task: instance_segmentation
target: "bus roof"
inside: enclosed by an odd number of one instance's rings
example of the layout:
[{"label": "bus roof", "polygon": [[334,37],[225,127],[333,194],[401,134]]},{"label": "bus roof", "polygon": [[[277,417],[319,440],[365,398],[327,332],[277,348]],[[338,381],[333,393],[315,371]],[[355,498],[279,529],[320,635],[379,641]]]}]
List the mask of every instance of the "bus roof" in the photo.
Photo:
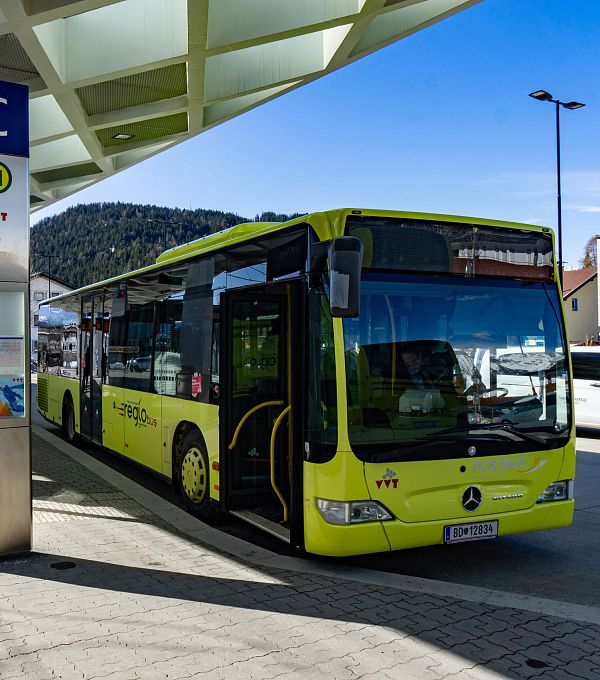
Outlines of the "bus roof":
[{"label": "bus roof", "polygon": [[543,231],[553,235],[552,229],[542,226],[490,219],[444,214],[371,209],[342,208],[303,215],[287,222],[245,222],[172,248],[161,253],[153,264],[97,282],[40,302],[40,306],[64,299],[130,278],[161,269],[175,262],[182,261],[202,253],[206,253],[231,246],[259,236],[284,229],[296,224],[307,223],[316,228],[319,237],[324,239],[343,234],[345,218],[349,215],[360,215],[378,217],[394,217],[421,220],[476,224],[475,225],[524,230],[535,232]]},{"label": "bus roof", "polygon": [[208,235],[164,251],[156,260],[157,264],[178,259],[187,255],[205,250],[214,242],[218,242],[221,246],[226,245],[228,241],[234,241],[241,237],[254,237],[261,233],[267,233],[273,230],[272,228],[283,224],[280,222],[245,222],[223,230]]}]

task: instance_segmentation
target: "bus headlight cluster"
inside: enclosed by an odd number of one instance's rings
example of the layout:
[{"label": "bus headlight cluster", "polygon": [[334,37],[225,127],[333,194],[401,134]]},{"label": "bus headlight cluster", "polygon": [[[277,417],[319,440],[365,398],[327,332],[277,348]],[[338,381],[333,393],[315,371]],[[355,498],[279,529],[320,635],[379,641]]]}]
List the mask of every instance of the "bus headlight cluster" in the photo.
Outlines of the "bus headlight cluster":
[{"label": "bus headlight cluster", "polygon": [[556,482],[550,484],[538,498],[537,503],[566,500],[574,498],[573,494],[574,480],[565,480]]},{"label": "bus headlight cluster", "polygon": [[346,525],[358,523],[377,521],[384,521],[393,519],[392,515],[380,504],[374,501],[337,501],[317,498],[316,503],[318,510],[326,522],[336,525]]}]

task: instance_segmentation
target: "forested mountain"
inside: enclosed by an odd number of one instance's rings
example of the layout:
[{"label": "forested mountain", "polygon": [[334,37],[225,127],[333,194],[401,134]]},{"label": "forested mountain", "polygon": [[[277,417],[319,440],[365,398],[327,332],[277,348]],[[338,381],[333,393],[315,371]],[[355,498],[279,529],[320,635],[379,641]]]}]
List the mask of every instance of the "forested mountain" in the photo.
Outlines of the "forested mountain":
[{"label": "forested mountain", "polygon": [[[76,287],[96,282],[152,263],[163,250],[253,219],[226,212],[211,210],[184,210],[119,202],[76,205],[55,216],[43,219],[31,228],[31,272],[47,272],[50,254],[50,272]],[[297,216],[266,212],[255,217],[253,221],[285,221]]]}]

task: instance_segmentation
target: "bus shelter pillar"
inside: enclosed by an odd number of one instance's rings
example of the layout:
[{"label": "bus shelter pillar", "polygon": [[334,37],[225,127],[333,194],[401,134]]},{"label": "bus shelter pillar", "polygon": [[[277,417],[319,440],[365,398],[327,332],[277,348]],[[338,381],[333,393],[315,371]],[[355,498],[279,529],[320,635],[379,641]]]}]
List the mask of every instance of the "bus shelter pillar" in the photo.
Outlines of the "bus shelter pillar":
[{"label": "bus shelter pillar", "polygon": [[29,104],[28,87],[0,81],[0,557],[28,552],[31,548],[32,526],[31,477],[31,417],[29,345],[29,153],[28,110]]}]

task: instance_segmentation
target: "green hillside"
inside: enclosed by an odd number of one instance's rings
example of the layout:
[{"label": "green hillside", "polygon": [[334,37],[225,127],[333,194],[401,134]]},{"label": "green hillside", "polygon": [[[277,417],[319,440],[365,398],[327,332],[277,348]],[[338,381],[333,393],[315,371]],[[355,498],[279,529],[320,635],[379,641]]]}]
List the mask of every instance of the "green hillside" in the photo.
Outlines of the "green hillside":
[{"label": "green hillside", "polygon": [[[169,248],[252,219],[231,213],[214,210],[182,210],[155,206],[123,203],[78,204],[55,216],[43,219],[31,229],[31,272],[48,272],[48,257],[41,257],[35,253],[51,255],[51,273],[77,287],[85,285],[153,263],[158,255],[165,249],[165,222],[169,223],[166,227],[166,247]],[[255,217],[253,221],[285,221],[297,216],[266,212]]]}]

